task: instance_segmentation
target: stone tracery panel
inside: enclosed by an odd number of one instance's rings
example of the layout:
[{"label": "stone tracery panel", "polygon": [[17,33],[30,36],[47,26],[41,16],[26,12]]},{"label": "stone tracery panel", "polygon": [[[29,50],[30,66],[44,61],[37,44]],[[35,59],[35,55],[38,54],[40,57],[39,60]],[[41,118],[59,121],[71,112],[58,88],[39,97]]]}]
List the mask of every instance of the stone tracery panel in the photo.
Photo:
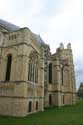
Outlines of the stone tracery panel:
[{"label": "stone tracery panel", "polygon": [[37,52],[33,51],[30,53],[29,60],[29,64],[28,77],[28,81],[30,81],[34,83],[38,83],[38,73],[39,61]]}]

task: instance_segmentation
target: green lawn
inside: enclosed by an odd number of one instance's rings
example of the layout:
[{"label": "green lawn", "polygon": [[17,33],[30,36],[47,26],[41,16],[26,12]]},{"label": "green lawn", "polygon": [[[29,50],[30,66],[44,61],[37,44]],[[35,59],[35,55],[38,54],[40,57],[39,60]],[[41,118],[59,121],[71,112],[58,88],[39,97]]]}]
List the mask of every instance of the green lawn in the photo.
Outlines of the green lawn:
[{"label": "green lawn", "polygon": [[83,125],[83,101],[82,101],[74,106],[70,106],[58,108],[53,108],[47,109],[43,112],[38,112],[40,113],[33,114],[24,118],[20,118],[8,117],[2,117],[1,115],[0,120],[0,125]]}]

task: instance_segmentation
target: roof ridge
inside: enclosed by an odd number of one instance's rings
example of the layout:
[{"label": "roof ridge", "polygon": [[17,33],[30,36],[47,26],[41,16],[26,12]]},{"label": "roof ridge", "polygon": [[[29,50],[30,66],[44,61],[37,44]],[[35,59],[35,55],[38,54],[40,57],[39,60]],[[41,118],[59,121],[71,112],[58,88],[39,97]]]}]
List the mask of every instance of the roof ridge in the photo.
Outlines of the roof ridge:
[{"label": "roof ridge", "polygon": [[0,25],[5,28],[9,31],[13,31],[21,29],[20,28],[20,27],[13,24],[4,20],[0,19]]}]

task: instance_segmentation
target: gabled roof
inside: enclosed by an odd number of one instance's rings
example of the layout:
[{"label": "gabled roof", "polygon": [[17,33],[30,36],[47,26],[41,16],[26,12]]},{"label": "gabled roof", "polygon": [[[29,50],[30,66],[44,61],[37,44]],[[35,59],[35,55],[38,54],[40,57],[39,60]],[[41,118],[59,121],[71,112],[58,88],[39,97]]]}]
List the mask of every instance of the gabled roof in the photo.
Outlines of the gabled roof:
[{"label": "gabled roof", "polygon": [[19,30],[21,28],[13,24],[8,22],[1,19],[0,20],[0,26],[1,26],[7,30],[11,32],[14,31]]}]

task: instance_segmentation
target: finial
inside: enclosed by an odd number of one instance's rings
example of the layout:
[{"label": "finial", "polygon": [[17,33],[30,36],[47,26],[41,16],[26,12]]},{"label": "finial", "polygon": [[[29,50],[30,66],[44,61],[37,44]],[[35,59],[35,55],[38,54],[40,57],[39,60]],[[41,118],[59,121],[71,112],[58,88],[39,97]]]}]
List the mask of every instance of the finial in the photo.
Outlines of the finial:
[{"label": "finial", "polygon": [[68,43],[67,48],[67,49],[71,49],[71,43]]},{"label": "finial", "polygon": [[60,49],[64,49],[64,47],[63,43],[60,43]]}]

